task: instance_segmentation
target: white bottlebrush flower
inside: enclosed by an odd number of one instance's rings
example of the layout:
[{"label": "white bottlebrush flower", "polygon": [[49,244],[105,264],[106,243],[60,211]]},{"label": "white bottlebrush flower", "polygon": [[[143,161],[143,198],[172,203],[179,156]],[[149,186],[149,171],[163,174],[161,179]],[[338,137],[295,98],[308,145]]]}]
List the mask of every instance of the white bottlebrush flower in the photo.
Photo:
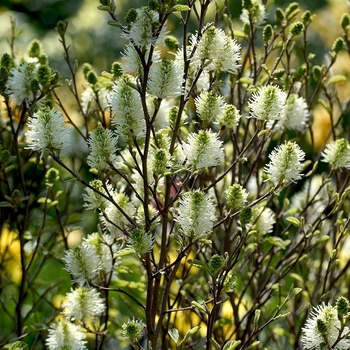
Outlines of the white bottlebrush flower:
[{"label": "white bottlebrush flower", "polygon": [[248,102],[250,109],[250,117],[253,117],[263,121],[272,121],[279,120],[282,116],[282,112],[285,105],[286,97],[286,93],[279,88],[272,85],[267,85],[259,88],[257,92],[253,93]]},{"label": "white bottlebrush flower", "polygon": [[[92,189],[93,188],[86,187],[85,191],[87,192],[83,194],[83,197],[85,202],[83,206],[87,208],[88,209],[95,210],[99,210],[103,211],[106,207],[108,202],[108,199],[104,197],[100,194]],[[89,184],[95,189],[99,191],[101,193],[111,197],[113,196],[114,191],[111,185],[108,183],[104,186],[101,180],[92,180]]]},{"label": "white bottlebrush flower", "polygon": [[225,192],[225,196],[227,204],[230,209],[237,209],[241,208],[246,204],[248,196],[248,194],[244,188],[240,185],[238,184],[234,184],[229,187]]},{"label": "white bottlebrush flower", "polygon": [[81,285],[83,285],[92,281],[95,280],[101,267],[101,263],[99,257],[95,252],[94,247],[87,243],[88,242],[84,242],[80,245],[72,248],[65,252],[65,256],[63,259],[66,267],[64,268],[73,276],[73,281]]},{"label": "white bottlebrush flower", "polygon": [[240,120],[241,116],[240,112],[239,111],[235,106],[231,104],[226,104],[221,114],[220,113],[217,117],[216,123],[221,127],[225,127],[230,130],[233,130],[238,124]]},{"label": "white bottlebrush flower", "polygon": [[65,125],[65,121],[61,113],[53,109],[45,108],[39,110],[28,119],[28,131],[26,132],[26,136],[28,144],[28,148],[37,151],[42,151],[48,150],[54,152],[59,151],[70,142],[69,137],[68,129]]},{"label": "white bottlebrush flower", "polygon": [[161,99],[173,98],[180,95],[184,94],[183,83],[183,71],[181,65],[178,64],[177,61],[172,60],[165,60],[161,62],[153,64],[150,69],[149,79],[147,84],[148,92],[153,95]]},{"label": "white bottlebrush flower", "polygon": [[158,28],[153,27],[159,20],[159,16],[157,12],[152,10],[149,10],[145,8],[139,8],[135,10],[137,14],[135,20],[130,24],[130,28],[126,30],[122,33],[122,37],[128,39],[132,44],[141,49],[147,48],[151,45],[155,46],[157,42],[163,42],[167,34],[166,23],[158,34]]},{"label": "white bottlebrush flower", "polygon": [[206,127],[214,118],[223,113],[223,110],[225,106],[225,102],[223,97],[219,95],[212,91],[207,92],[202,92],[195,100],[196,110],[198,115],[202,121],[204,127]]},{"label": "white bottlebrush flower", "polygon": [[187,164],[194,170],[196,170],[207,167],[216,166],[220,164],[220,160],[223,155],[222,141],[219,140],[217,134],[210,131],[200,130],[199,133],[191,133],[188,138],[188,142],[183,144],[183,153],[187,160]]},{"label": "white bottlebrush flower", "polygon": [[129,83],[134,83],[130,76],[122,76],[116,83],[111,94],[111,107],[116,118],[112,119],[112,123],[117,125],[117,130],[118,134],[123,135],[126,140],[130,140],[130,136],[131,132],[138,139],[143,137],[145,133],[145,123],[143,110],[140,95]]},{"label": "white bottlebrush flower", "polygon": [[266,12],[265,5],[261,4],[261,2],[260,1],[252,0],[252,4],[249,10],[243,8],[240,18],[243,23],[246,24],[250,25],[250,21],[249,16],[250,16],[252,23],[255,27],[258,27],[264,23],[266,16]]},{"label": "white bottlebrush flower", "polygon": [[[124,230],[127,225],[129,225],[129,221],[123,213],[111,202],[109,202],[106,208],[103,217],[101,214],[101,221],[109,232],[114,236],[120,235],[121,231],[119,230]],[[116,203],[123,211],[128,217],[132,218],[135,216],[136,210],[134,204],[130,200],[128,196],[123,193],[118,193],[116,192],[113,197],[113,198]]]},{"label": "white bottlebrush flower", "polygon": [[272,232],[274,224],[276,223],[276,216],[272,209],[268,208],[270,207],[266,207],[260,206],[262,207],[253,208],[251,221],[253,224],[252,229],[257,231],[257,234],[261,236]]},{"label": "white bottlebrush flower", "polygon": [[77,350],[83,350],[87,349],[86,345],[87,341],[85,340],[86,336],[83,332],[79,331],[79,327],[72,323],[65,321],[61,321],[51,327],[48,332],[48,336],[46,340],[46,344],[49,350],[60,350],[64,349]]},{"label": "white bottlebrush flower", "polygon": [[[303,336],[302,334],[301,340],[306,350],[318,350],[331,348],[337,350],[348,350],[350,347],[349,330],[348,326],[344,328],[340,335],[339,332],[341,325],[340,321],[338,317],[338,312],[336,308],[330,305],[326,305],[323,303],[315,308],[310,312],[310,316],[307,320],[305,325],[302,329]],[[342,339],[338,341],[339,334]]]},{"label": "white bottlebrush flower", "polygon": [[310,115],[306,101],[303,97],[299,97],[295,94],[291,94],[287,99],[284,107],[282,113],[282,118],[278,122],[276,126],[278,128],[282,128],[284,127],[290,130],[295,130],[304,133],[308,123]]},{"label": "white bottlebrush flower", "polygon": [[330,164],[332,168],[336,169],[343,168],[350,169],[350,144],[346,139],[342,138],[335,141],[328,143],[325,149],[322,154],[322,161]]},{"label": "white bottlebrush flower", "polygon": [[276,186],[283,183],[284,184],[301,179],[301,172],[303,168],[303,162],[305,154],[295,142],[288,141],[274,149],[269,155],[270,161],[264,168],[264,170],[267,174],[269,179],[273,182],[274,186]]},{"label": "white bottlebrush flower", "polygon": [[12,68],[10,72],[7,84],[7,89],[6,91],[12,101],[18,106],[22,105],[23,101],[28,106],[37,98],[40,92],[39,89],[39,84],[36,78],[37,64],[33,62],[23,62],[16,68]]},{"label": "white bottlebrush flower", "polygon": [[109,101],[109,92],[108,90],[104,88],[100,88],[97,93],[97,96],[96,93],[91,86],[88,86],[83,92],[81,95],[81,102],[82,108],[84,113],[89,113],[95,111],[106,110],[109,106],[108,99]]},{"label": "white bottlebrush flower", "polygon": [[212,198],[208,195],[198,190],[185,193],[179,202],[178,212],[174,216],[174,220],[180,224],[179,232],[185,236],[190,237],[196,237],[204,235],[212,231],[213,223],[216,219],[215,210],[215,206]]},{"label": "white bottlebrush flower", "polygon": [[142,337],[144,330],[145,327],[141,320],[129,319],[128,322],[124,323],[122,326],[122,334],[128,341],[132,342],[136,342]]},{"label": "white bottlebrush flower", "polygon": [[105,303],[99,292],[95,288],[79,287],[66,294],[66,299],[62,306],[64,308],[63,315],[69,319],[74,319],[84,324],[88,321],[93,321],[102,316],[106,308]]},{"label": "white bottlebrush flower", "polygon": [[87,158],[87,163],[91,168],[95,168],[100,171],[108,170],[109,164],[114,164],[117,160],[116,150],[119,150],[118,145],[118,137],[114,131],[107,129],[101,126],[97,126],[93,131],[88,140],[89,147],[90,149],[90,153]]},{"label": "white bottlebrush flower", "polygon": [[205,31],[198,41],[197,36],[193,35],[190,38],[190,50],[195,50],[192,60],[193,64],[198,67],[202,66],[207,71],[213,71],[217,72],[224,71],[232,73],[236,72],[239,65],[236,63],[241,59],[240,50],[240,45],[233,39],[227,36],[224,31],[213,26],[211,26],[205,30]]},{"label": "white bottlebrush flower", "polygon": [[141,256],[146,253],[151,251],[153,247],[154,241],[154,235],[153,237],[150,233],[144,232],[146,231],[141,228],[137,228],[130,233],[128,239],[128,244],[138,256]]}]

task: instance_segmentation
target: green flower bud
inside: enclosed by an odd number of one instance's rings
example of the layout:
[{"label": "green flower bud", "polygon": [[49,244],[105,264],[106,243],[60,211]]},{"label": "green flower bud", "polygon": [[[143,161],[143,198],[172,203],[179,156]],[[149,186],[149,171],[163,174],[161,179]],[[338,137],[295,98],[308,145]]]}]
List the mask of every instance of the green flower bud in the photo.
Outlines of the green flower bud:
[{"label": "green flower bud", "polygon": [[297,36],[303,32],[304,30],[304,25],[303,23],[298,21],[293,23],[290,28],[290,32],[292,36]]},{"label": "green flower bud", "polygon": [[128,244],[134,251],[138,256],[141,256],[146,253],[151,251],[153,246],[154,239],[150,234],[146,233],[143,229],[139,228],[133,230],[130,234],[128,238]]},{"label": "green flower bud", "polygon": [[244,23],[243,27],[243,31],[247,36],[250,32],[250,25],[248,23]]},{"label": "green flower bud", "polygon": [[176,106],[172,106],[169,111],[168,114],[168,119],[170,127],[174,128],[175,126],[176,121],[179,110],[180,109]]},{"label": "green flower bud", "polygon": [[113,75],[114,78],[118,78],[118,77],[122,76],[122,67],[120,63],[116,61],[112,65],[111,71]]},{"label": "green flower bud", "polygon": [[55,168],[49,168],[45,175],[46,182],[46,186],[51,187],[59,178],[59,171]]},{"label": "green flower bud", "polygon": [[158,0],[149,0],[148,2],[148,6],[150,10],[158,11],[160,8],[160,4]]},{"label": "green flower bud", "polygon": [[179,42],[177,38],[176,37],[171,35],[167,35],[164,41],[164,42],[168,49],[173,51],[177,50],[178,46],[179,46]]},{"label": "green flower bud", "polygon": [[296,10],[297,11],[299,7],[298,3],[296,2],[294,2],[290,4],[289,5],[286,9],[285,12],[287,18],[288,18],[292,15],[293,17]]},{"label": "green flower bud", "polygon": [[29,57],[36,57],[38,58],[41,54],[42,48],[41,43],[37,40],[36,39],[32,41],[30,45],[29,44],[28,53]]},{"label": "green flower bud", "polygon": [[87,75],[87,80],[89,84],[94,85],[97,83],[97,78],[96,74],[92,71],[90,71]]},{"label": "green flower bud", "polygon": [[348,299],[344,297],[339,297],[336,302],[336,308],[338,312],[338,315],[343,316],[347,314],[349,312],[350,308],[350,304]]},{"label": "green flower bud", "polygon": [[39,63],[43,65],[47,65],[48,63],[48,56],[45,54],[41,54],[43,55],[39,55],[41,56],[37,58],[39,58]]},{"label": "green flower bud", "polygon": [[30,87],[33,92],[37,92],[39,89],[40,88],[39,83],[37,79],[33,79],[30,83]]},{"label": "green flower bud", "polygon": [[11,155],[10,151],[6,149],[7,150],[2,150],[0,153],[0,162],[4,164],[5,164],[10,160],[11,156]]},{"label": "green flower bud", "polygon": [[225,266],[226,262],[224,258],[225,257],[220,256],[216,254],[217,255],[213,255],[208,264],[208,266],[210,274],[215,275],[220,272],[221,269]]},{"label": "green flower bud", "polygon": [[19,202],[20,204],[21,198],[21,194],[19,190],[17,189],[15,189],[12,193],[12,197],[11,195],[14,204],[16,205],[14,206],[18,206]]},{"label": "green flower bud", "polygon": [[132,342],[137,342],[141,336],[142,336],[144,327],[141,321],[133,319],[134,320],[130,320],[122,325],[122,335],[127,339]]},{"label": "green flower bud", "polygon": [[11,57],[8,53],[4,53],[1,58],[1,60],[0,65],[5,68],[9,71],[14,65],[13,61]]},{"label": "green flower bud", "polygon": [[325,334],[327,331],[327,326],[326,324],[322,319],[318,318],[316,322],[318,332],[322,334]]},{"label": "green flower bud", "polygon": [[166,170],[167,165],[168,161],[168,156],[166,151],[162,149],[157,149],[154,153],[152,159],[152,169],[155,175],[163,175]]},{"label": "green flower bud", "polygon": [[317,65],[315,65],[314,67],[313,65],[312,72],[312,76],[315,81],[319,81],[319,79],[320,79],[322,75],[323,69],[321,66]]},{"label": "green flower bud", "polygon": [[285,73],[285,70],[283,69],[276,69],[274,72],[274,77],[279,80],[280,79],[282,78]]},{"label": "green flower bud", "polygon": [[241,223],[241,224],[244,228],[247,224],[249,224],[251,220],[253,215],[253,211],[252,211],[251,207],[244,207],[239,214],[239,219]]},{"label": "green flower bud", "polygon": [[284,25],[285,18],[285,14],[284,12],[281,8],[277,7],[275,11],[275,18],[278,25]]},{"label": "green flower bud", "polygon": [[48,66],[44,65],[43,65],[39,67],[37,71],[37,78],[40,84],[45,87],[46,86],[50,83],[50,69]]},{"label": "green flower bud", "polygon": [[229,187],[225,192],[226,199],[228,207],[231,209],[236,209],[240,208],[244,206],[247,200],[248,195],[246,191],[242,186],[238,184],[234,184]]},{"label": "green flower bud", "polygon": [[57,84],[60,78],[60,75],[58,71],[56,70],[51,69],[50,77],[51,76],[50,84],[53,85]]},{"label": "green flower bud", "polygon": [[266,41],[266,43],[271,40],[272,37],[274,33],[272,26],[269,24],[268,24],[263,28],[263,32],[262,36],[265,43]]},{"label": "green flower bud", "polygon": [[236,288],[237,280],[237,278],[236,273],[231,270],[227,275],[224,281],[224,283],[223,290],[228,293],[229,292],[234,292]]},{"label": "green flower bud", "polygon": [[0,67],[0,93],[2,93],[6,91],[6,85],[8,78],[8,71],[5,67],[1,66]]},{"label": "green flower bud", "polygon": [[332,52],[333,50],[336,54],[344,50],[346,45],[344,39],[340,37],[338,37],[334,42],[332,48]]},{"label": "green flower bud", "polygon": [[63,38],[67,29],[68,25],[68,22],[66,21],[58,21],[56,28],[56,29],[59,34],[61,38]]},{"label": "green flower bud", "polygon": [[345,13],[346,14],[343,14],[341,18],[340,23],[343,29],[346,30],[347,28],[350,24],[350,18],[349,14]]},{"label": "green flower bud", "polygon": [[300,80],[305,76],[306,72],[306,65],[304,64],[302,65],[296,69],[293,73],[293,75],[296,80]]},{"label": "green flower bud", "polygon": [[136,9],[134,8],[132,8],[128,10],[126,14],[125,19],[128,24],[130,24],[136,21],[138,15]]},{"label": "green flower bud", "polygon": [[242,7],[247,10],[249,10],[253,5],[253,4],[252,0],[243,0],[242,3]]},{"label": "green flower bud", "polygon": [[302,21],[305,26],[309,25],[313,18],[313,16],[312,16],[310,11],[308,10],[304,12],[301,17]]},{"label": "green flower bud", "polygon": [[93,67],[88,63],[84,63],[83,68],[82,66],[82,71],[85,78],[87,80],[88,73],[91,71],[93,71]]}]

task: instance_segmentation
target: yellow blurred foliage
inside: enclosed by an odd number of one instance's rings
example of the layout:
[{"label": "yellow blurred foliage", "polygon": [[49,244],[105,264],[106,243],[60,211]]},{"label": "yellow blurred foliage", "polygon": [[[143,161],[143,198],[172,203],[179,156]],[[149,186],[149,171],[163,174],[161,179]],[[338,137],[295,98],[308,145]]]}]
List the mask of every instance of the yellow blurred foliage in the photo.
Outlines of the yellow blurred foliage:
[{"label": "yellow blurred foliage", "polygon": [[20,243],[18,239],[18,232],[14,231],[11,231],[7,225],[4,225],[1,232],[0,243],[0,265],[2,270],[6,271],[6,272],[14,283],[19,284],[21,280],[22,276],[21,264],[20,257]]}]

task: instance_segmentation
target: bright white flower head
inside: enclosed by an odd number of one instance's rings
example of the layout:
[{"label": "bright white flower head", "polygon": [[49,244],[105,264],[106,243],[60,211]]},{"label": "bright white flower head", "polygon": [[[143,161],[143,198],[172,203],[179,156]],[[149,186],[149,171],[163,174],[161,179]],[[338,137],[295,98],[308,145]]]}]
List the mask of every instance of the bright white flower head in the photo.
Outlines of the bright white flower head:
[{"label": "bright white flower head", "polygon": [[[87,187],[88,188],[85,188],[86,193],[83,194],[83,199],[84,197],[85,202],[83,206],[87,208],[87,209],[96,210],[103,210],[106,208],[108,201],[108,199],[107,199],[92,189]],[[102,181],[98,180],[92,180],[89,184],[95,189],[104,194],[108,196],[112,196],[114,192],[112,186],[108,183],[105,184],[106,188],[104,188]]]},{"label": "bright white flower head", "polygon": [[322,154],[322,161],[330,164],[332,168],[336,169],[343,168],[350,169],[350,144],[346,139],[342,138],[335,141],[328,143],[325,149]]},{"label": "bright white flower head", "polygon": [[159,33],[155,33],[159,30],[154,28],[154,24],[158,22],[159,16],[156,11],[150,10],[143,8],[139,8],[135,10],[137,14],[135,21],[130,24],[130,30],[125,30],[121,36],[129,40],[137,47],[141,49],[149,47],[151,45],[156,45],[157,42],[163,42],[166,35],[168,33],[166,29],[166,23],[163,27]]},{"label": "bright white flower head", "polygon": [[95,321],[98,317],[102,316],[106,308],[105,303],[100,294],[96,289],[92,288],[83,287],[79,287],[66,294],[66,300],[62,305],[64,309],[63,315],[69,319],[73,318],[77,320],[83,324],[90,320]]},{"label": "bright white flower head", "polygon": [[276,216],[272,209],[268,207],[259,207],[257,208],[253,208],[252,217],[251,221],[253,224],[253,229],[256,230],[258,235],[264,235],[272,232],[274,224],[276,223]]},{"label": "bright white flower head", "polygon": [[130,135],[131,133],[138,139],[143,137],[145,133],[145,127],[144,114],[140,94],[129,84],[134,82],[129,76],[122,76],[115,85],[111,95],[111,106],[116,118],[112,120],[112,123],[117,125],[117,133],[123,136],[126,140],[130,140]]},{"label": "bright white flower head", "polygon": [[196,170],[207,167],[216,166],[220,164],[220,160],[223,155],[222,141],[219,140],[217,134],[210,131],[204,130],[200,130],[199,133],[191,133],[188,138],[188,142],[183,145],[183,153],[187,160],[187,164],[194,170]]},{"label": "bright white flower head", "polygon": [[86,345],[87,341],[85,341],[86,335],[80,331],[79,332],[79,327],[72,323],[65,321],[61,321],[51,327],[48,332],[48,336],[46,340],[46,344],[49,350],[60,350],[64,349],[75,350],[83,350],[87,349]]},{"label": "bright white flower head", "polygon": [[[104,88],[100,88],[97,93],[96,97],[96,93],[91,86],[88,86],[83,92],[81,95],[81,102],[82,108],[84,113],[89,113],[95,111],[99,111],[101,107],[103,109],[101,110],[106,110],[109,106],[108,99],[109,101],[109,94],[108,90]],[[98,98],[98,103],[97,101]]]},{"label": "bright white flower head", "polygon": [[154,241],[154,235],[153,237],[150,233],[144,232],[146,231],[141,228],[137,228],[131,232],[128,238],[128,244],[138,256],[141,256],[146,253],[151,251],[153,247]]},{"label": "bright white flower head", "polygon": [[81,285],[88,283],[96,279],[99,270],[101,270],[101,264],[99,256],[95,252],[94,247],[87,243],[88,242],[83,242],[82,244],[71,249],[65,252],[65,257],[63,258],[66,268],[65,268],[73,277],[73,281]]},{"label": "bright white flower head", "polygon": [[230,130],[233,130],[238,124],[240,120],[241,116],[240,112],[239,111],[235,106],[231,104],[227,104],[224,108],[221,114],[218,114],[216,123],[221,127],[225,127]]},{"label": "bright white flower head", "polygon": [[173,98],[180,95],[184,94],[183,83],[183,71],[181,66],[175,61],[165,60],[159,63],[156,63],[151,66],[148,83],[147,85],[149,93],[161,99]]},{"label": "bright white flower head", "polygon": [[213,26],[211,26],[205,30],[198,42],[197,38],[194,34],[190,38],[191,49],[197,48],[193,56],[192,61],[198,68],[204,64],[203,68],[207,71],[212,71],[219,72],[223,71],[232,73],[236,72],[239,66],[237,63],[241,58],[240,51],[240,45],[233,39],[227,36],[224,31]]},{"label": "bright white flower head", "polygon": [[174,216],[174,220],[180,224],[179,232],[188,237],[196,237],[204,235],[212,231],[213,223],[216,219],[214,201],[209,195],[198,190],[185,193],[179,202],[178,212]]},{"label": "bright white flower head", "polygon": [[43,108],[34,113],[28,120],[28,131],[26,132],[26,136],[28,144],[28,148],[37,151],[42,151],[49,150],[53,152],[59,151],[70,142],[68,129],[65,125],[65,121],[61,113],[53,109]]},{"label": "bright white flower head", "polygon": [[[104,225],[109,232],[114,236],[120,235],[122,229],[123,231],[128,224],[129,226],[129,222],[125,216],[113,203],[109,202],[105,210],[105,217],[101,215],[101,220]],[[136,208],[130,200],[128,196],[123,193],[118,193],[116,192],[113,197],[114,200],[119,206],[129,217],[133,218],[136,212]]]},{"label": "bright white flower head", "polygon": [[[326,305],[323,303],[315,307],[311,310],[310,316],[307,320],[305,325],[302,329],[303,334],[301,340],[306,350],[318,350],[330,348],[337,350],[348,350],[350,347],[350,337],[345,335],[349,333],[349,328],[345,327],[341,335],[342,339],[337,342],[341,325],[340,321],[338,317],[338,312],[336,308],[330,305]],[[327,338],[328,345],[326,342]]]},{"label": "bright white flower head", "polygon": [[240,185],[238,184],[234,184],[229,187],[225,192],[225,196],[227,203],[228,207],[232,209],[237,209],[241,208],[246,204],[248,196],[248,194],[244,188]]},{"label": "bright white flower head", "polygon": [[260,1],[252,0],[252,5],[250,9],[249,10],[245,9],[243,9],[242,13],[240,16],[241,21],[245,24],[249,24],[250,25],[249,15],[251,16],[251,20],[253,24],[255,27],[259,27],[261,25],[265,22],[266,15],[266,11],[265,7]]},{"label": "bright white flower head", "polygon": [[309,120],[310,114],[308,110],[308,105],[303,97],[299,97],[295,94],[291,94],[286,100],[286,104],[282,112],[282,118],[278,122],[276,126],[278,128],[282,128],[284,127],[290,130],[295,130],[304,133],[307,126]]},{"label": "bright white flower head", "polygon": [[264,168],[264,170],[267,174],[269,179],[273,182],[274,186],[284,183],[284,184],[301,179],[301,174],[299,173],[303,170],[303,165],[302,161],[304,160],[305,154],[295,142],[288,141],[274,149],[269,155],[270,161]]},{"label": "bright white flower head", "polygon": [[[11,100],[18,106],[22,105],[23,101],[28,106],[37,98],[40,92],[38,88],[39,88],[39,84],[36,78],[37,64],[32,62],[23,62],[16,68],[12,68],[10,72],[9,78],[7,84],[7,91],[6,91],[9,95]],[[37,91],[34,91],[35,87],[37,88]]]},{"label": "bright white flower head", "polygon": [[117,160],[116,150],[119,150],[118,145],[118,137],[114,131],[107,129],[101,126],[97,126],[93,131],[88,140],[89,148],[90,146],[90,153],[87,159],[87,163],[91,168],[95,168],[100,171],[106,170],[109,166],[109,164],[114,164]]},{"label": "bright white flower head", "polygon": [[282,112],[285,105],[286,97],[286,93],[279,88],[273,85],[269,85],[258,88],[260,89],[257,92],[253,93],[248,102],[250,109],[250,117],[253,117],[263,121],[272,121],[280,119],[282,116]]},{"label": "bright white flower head", "polygon": [[205,128],[214,118],[223,113],[223,108],[225,107],[225,103],[224,99],[221,95],[217,95],[215,92],[211,91],[207,92],[207,91],[201,93],[195,100],[196,109],[197,113],[202,121]]}]

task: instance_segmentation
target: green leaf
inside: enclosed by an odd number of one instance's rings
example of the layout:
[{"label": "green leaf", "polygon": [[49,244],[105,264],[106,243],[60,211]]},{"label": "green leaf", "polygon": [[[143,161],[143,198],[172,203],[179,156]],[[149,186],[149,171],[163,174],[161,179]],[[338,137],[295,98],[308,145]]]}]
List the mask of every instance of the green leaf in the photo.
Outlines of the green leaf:
[{"label": "green leaf", "polygon": [[291,217],[287,217],[286,220],[294,226],[299,228],[300,226],[301,228],[301,224],[300,220],[295,217],[289,216]]},{"label": "green leaf", "polygon": [[221,348],[219,344],[213,339],[210,339],[211,346],[212,345],[215,349],[216,350],[220,350]]},{"label": "green leaf", "polygon": [[4,201],[0,202],[0,207],[13,207],[13,204],[7,201]]},{"label": "green leaf", "polygon": [[282,249],[286,249],[286,248],[290,243],[292,241],[288,240],[283,241],[280,237],[270,236],[272,237],[268,237],[264,240],[267,242]]},{"label": "green leaf", "polygon": [[113,258],[117,258],[132,254],[133,252],[134,251],[130,248],[125,248],[121,250],[114,255]]},{"label": "green leaf", "polygon": [[183,20],[182,16],[180,11],[175,11],[171,13],[173,14],[181,20]]},{"label": "green leaf", "polygon": [[190,8],[186,5],[185,5],[177,4],[179,5],[175,5],[173,8],[174,11],[181,11],[179,12],[189,11]]},{"label": "green leaf", "polygon": [[239,80],[241,83],[245,83],[251,85],[254,83],[253,79],[248,77],[243,77]]},{"label": "green leaf", "polygon": [[245,38],[246,36],[246,34],[242,31],[235,30],[234,33],[234,37],[236,37]]},{"label": "green leaf", "polygon": [[28,345],[25,343],[21,341],[19,341],[9,344],[10,345],[9,350],[20,350],[25,349]]},{"label": "green leaf", "polygon": [[207,264],[199,260],[195,259],[188,259],[187,262],[191,265],[198,268],[208,270]]},{"label": "green leaf", "polygon": [[178,346],[180,346],[188,339],[197,332],[198,332],[198,330],[202,327],[198,326],[195,326],[186,333],[183,339],[179,344]]},{"label": "green leaf", "polygon": [[335,83],[342,82],[347,80],[346,76],[342,75],[336,75],[332,76],[327,82],[327,85],[333,84]]},{"label": "green leaf", "polygon": [[170,336],[176,344],[178,343],[179,335],[179,333],[177,329],[176,328],[172,328],[168,330],[168,332]]},{"label": "green leaf", "polygon": [[233,341],[228,341],[225,345],[223,349],[224,350],[233,350],[237,348],[241,343],[241,341],[239,340],[231,340]]}]

